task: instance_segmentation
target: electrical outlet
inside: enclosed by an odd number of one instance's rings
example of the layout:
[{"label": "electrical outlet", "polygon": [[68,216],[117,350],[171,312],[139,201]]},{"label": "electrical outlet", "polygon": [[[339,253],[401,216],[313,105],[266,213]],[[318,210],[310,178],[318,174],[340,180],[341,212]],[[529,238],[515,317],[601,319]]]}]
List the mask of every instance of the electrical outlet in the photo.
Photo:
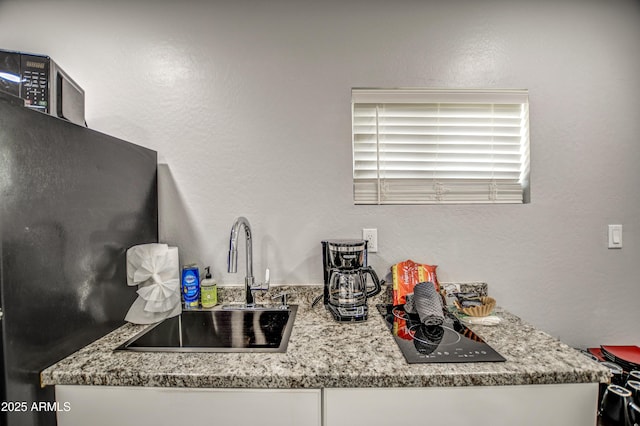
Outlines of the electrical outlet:
[{"label": "electrical outlet", "polygon": [[378,251],[378,240],[377,229],[373,228],[362,228],[362,236],[363,240],[369,241],[367,246],[368,252],[374,253]]}]

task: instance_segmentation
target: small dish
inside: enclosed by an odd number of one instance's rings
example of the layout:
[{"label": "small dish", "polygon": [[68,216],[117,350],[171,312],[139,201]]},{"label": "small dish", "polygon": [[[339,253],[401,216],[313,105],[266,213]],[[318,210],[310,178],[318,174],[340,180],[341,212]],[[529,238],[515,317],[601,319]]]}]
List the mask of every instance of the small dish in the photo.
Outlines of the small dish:
[{"label": "small dish", "polygon": [[485,296],[480,298],[482,305],[478,306],[463,308],[457,300],[454,300],[454,304],[459,311],[466,315],[476,317],[482,317],[490,315],[496,304],[496,300],[487,296]]}]

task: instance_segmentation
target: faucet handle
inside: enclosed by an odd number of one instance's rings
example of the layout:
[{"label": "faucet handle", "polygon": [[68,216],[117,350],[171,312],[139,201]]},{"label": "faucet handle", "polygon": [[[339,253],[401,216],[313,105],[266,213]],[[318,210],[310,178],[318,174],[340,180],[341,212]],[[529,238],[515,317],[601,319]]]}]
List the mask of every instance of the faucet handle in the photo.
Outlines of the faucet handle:
[{"label": "faucet handle", "polygon": [[269,290],[270,284],[270,273],[269,268],[267,268],[265,274],[265,283],[255,284],[250,287],[251,291],[255,292],[259,291],[262,292],[266,292]]}]

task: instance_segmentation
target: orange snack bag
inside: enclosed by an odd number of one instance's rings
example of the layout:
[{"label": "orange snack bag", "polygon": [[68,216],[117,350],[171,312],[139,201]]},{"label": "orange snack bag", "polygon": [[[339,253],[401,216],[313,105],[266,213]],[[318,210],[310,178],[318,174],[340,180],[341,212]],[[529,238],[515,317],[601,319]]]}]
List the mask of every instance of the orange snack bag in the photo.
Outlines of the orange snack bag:
[{"label": "orange snack bag", "polygon": [[416,263],[411,260],[407,260],[392,266],[393,290],[393,305],[403,305],[406,301],[406,295],[413,293],[414,286],[421,282],[432,282],[437,292],[440,292],[440,288],[436,273],[437,265],[429,265]]}]

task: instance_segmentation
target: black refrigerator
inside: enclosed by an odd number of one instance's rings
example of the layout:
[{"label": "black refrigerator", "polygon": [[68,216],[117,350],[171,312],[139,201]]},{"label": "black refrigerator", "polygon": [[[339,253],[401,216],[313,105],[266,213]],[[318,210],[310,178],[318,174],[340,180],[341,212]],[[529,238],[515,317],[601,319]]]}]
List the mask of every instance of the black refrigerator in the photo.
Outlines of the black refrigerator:
[{"label": "black refrigerator", "polygon": [[134,245],[158,241],[157,152],[24,107],[21,99],[0,92],[0,298],[1,314],[0,325],[1,395],[0,426],[56,425],[56,413],[50,404],[48,410],[38,410],[34,403],[54,401],[54,388],[40,386],[40,371],[123,324],[127,310],[136,298],[135,288],[126,285],[126,249]]}]

